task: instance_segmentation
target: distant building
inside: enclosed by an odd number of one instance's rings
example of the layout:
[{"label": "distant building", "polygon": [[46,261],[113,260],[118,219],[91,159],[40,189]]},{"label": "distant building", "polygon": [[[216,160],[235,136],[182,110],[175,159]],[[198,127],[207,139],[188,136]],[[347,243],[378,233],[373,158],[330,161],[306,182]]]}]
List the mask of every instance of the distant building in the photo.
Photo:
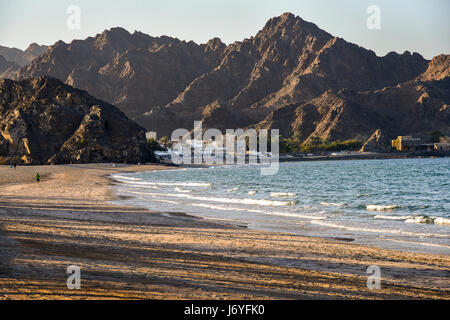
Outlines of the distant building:
[{"label": "distant building", "polygon": [[150,131],[145,133],[146,139],[150,139],[152,138],[156,140],[156,138],[157,136],[155,131]]},{"label": "distant building", "polygon": [[417,147],[419,146],[421,142],[421,138],[414,138],[411,136],[398,136],[396,140],[392,140],[392,147],[398,151],[416,151]]},{"label": "distant building", "polygon": [[411,136],[398,136],[398,138],[392,141],[392,147],[398,151],[411,152],[432,152],[436,151],[441,152],[446,152],[450,151],[450,142],[448,137],[441,138],[439,143],[429,143],[425,144],[421,143],[421,138],[414,138]]},{"label": "distant building", "polygon": [[446,136],[447,137],[441,137],[439,143],[435,143],[434,146],[435,150],[438,151],[447,152],[445,151],[450,151],[450,137]]}]

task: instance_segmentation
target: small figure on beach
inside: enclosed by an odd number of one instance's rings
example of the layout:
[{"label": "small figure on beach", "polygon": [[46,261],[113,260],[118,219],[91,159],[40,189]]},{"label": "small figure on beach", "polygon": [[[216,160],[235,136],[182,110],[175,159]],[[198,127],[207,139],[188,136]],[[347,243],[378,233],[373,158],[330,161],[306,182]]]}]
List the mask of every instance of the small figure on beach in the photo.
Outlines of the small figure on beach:
[{"label": "small figure on beach", "polygon": [[39,183],[40,181],[40,177],[39,173],[36,173],[36,182]]},{"label": "small figure on beach", "polygon": [[15,162],[13,165],[14,169],[16,169],[17,164]]},{"label": "small figure on beach", "polygon": [[10,168],[13,168],[13,164],[11,162],[10,164]]}]

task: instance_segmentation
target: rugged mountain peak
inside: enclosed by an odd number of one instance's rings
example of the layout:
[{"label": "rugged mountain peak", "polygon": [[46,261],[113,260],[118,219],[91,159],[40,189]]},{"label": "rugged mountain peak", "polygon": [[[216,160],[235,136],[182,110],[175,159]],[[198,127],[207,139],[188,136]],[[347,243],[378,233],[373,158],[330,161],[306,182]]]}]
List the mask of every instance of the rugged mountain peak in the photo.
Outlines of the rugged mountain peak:
[{"label": "rugged mountain peak", "polygon": [[205,50],[208,51],[218,52],[222,54],[226,47],[226,46],[221,40],[221,39],[216,37],[208,41],[205,45]]},{"label": "rugged mountain peak", "polygon": [[95,47],[102,48],[108,45],[120,45],[122,48],[129,44],[130,38],[130,33],[126,29],[119,27],[115,27],[104,31],[100,34],[96,35],[95,40]]},{"label": "rugged mountain peak", "polygon": [[108,38],[122,38],[127,37],[131,34],[124,28],[120,27],[113,27],[108,30],[104,30],[99,36],[99,37]]},{"label": "rugged mountain peak", "polygon": [[263,37],[269,35],[276,35],[283,38],[290,36],[307,33],[311,34],[315,36],[326,36],[330,38],[332,37],[330,34],[319,28],[314,23],[308,22],[302,19],[302,18],[291,13],[285,13],[280,16],[272,18],[268,21],[264,27],[255,37]]},{"label": "rugged mountain peak", "polygon": [[302,22],[303,20],[299,17],[291,13],[287,12],[279,16],[269,19],[263,29],[271,29],[275,27],[279,27],[288,26],[294,24],[298,22]]},{"label": "rugged mountain peak", "polygon": [[429,64],[427,70],[418,78],[426,81],[435,80],[440,80],[450,76],[450,55],[441,54],[433,58]]},{"label": "rugged mountain peak", "polygon": [[28,55],[32,55],[33,57],[33,59],[38,56],[45,52],[48,48],[48,46],[44,45],[40,45],[36,43],[33,43],[29,45],[29,46],[25,51],[26,54]]}]

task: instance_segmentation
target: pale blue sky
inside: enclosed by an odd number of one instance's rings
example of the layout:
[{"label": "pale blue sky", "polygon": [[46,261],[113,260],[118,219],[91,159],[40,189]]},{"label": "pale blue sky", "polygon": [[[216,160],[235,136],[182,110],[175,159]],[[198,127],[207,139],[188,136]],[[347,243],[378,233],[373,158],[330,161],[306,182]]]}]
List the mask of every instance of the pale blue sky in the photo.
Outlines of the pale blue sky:
[{"label": "pale blue sky", "polygon": [[[440,53],[450,54],[450,0],[274,0],[145,0],[110,1],[102,0],[0,0],[0,45],[24,49],[31,43],[52,44],[58,40],[69,42],[74,39],[83,39],[115,26],[121,26],[131,32],[138,30],[153,36],[168,35],[184,40],[193,40],[198,43],[203,43],[214,37],[219,37],[227,44],[255,35],[264,25],[268,19],[289,11],[317,25],[330,33],[383,55],[393,50],[401,53],[406,50],[418,52],[428,59]],[[70,30],[66,27],[67,7],[72,4],[77,5],[81,8],[81,30]],[[367,15],[366,10],[369,5],[378,5],[381,10],[381,30],[369,30],[366,26]]]}]

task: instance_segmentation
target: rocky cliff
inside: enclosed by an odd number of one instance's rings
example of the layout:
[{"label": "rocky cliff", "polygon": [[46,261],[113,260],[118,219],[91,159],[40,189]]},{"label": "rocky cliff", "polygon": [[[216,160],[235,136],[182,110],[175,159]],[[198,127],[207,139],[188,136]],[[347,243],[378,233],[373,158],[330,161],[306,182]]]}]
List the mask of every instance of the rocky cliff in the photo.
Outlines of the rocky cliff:
[{"label": "rocky cliff", "polygon": [[118,109],[112,105],[97,99],[85,92],[67,85],[58,80],[44,76],[21,81],[0,80],[0,163],[6,163],[15,162],[27,164],[109,162],[127,162],[134,163],[147,161],[152,158],[152,154],[147,148],[144,129],[129,119]]}]

